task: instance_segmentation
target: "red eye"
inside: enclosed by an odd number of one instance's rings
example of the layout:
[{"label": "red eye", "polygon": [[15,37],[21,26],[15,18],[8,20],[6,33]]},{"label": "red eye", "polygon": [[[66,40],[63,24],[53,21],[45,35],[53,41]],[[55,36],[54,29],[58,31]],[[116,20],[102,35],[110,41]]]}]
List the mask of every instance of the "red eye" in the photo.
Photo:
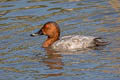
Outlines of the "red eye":
[{"label": "red eye", "polygon": [[46,28],[48,28],[48,25],[45,25]]}]

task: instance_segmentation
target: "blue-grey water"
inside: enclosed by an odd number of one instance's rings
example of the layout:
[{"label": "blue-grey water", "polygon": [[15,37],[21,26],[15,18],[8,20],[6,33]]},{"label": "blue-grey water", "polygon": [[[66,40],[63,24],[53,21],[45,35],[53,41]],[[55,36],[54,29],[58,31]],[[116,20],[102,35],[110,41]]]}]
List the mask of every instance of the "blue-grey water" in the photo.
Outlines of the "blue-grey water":
[{"label": "blue-grey water", "polygon": [[[0,0],[0,80],[120,80],[120,0]],[[55,52],[48,49],[41,48],[42,43],[46,38],[46,36],[31,37],[30,34],[35,32],[39,30],[47,21],[56,21],[60,25],[61,31],[61,36],[73,34],[100,36],[105,38],[111,43],[101,49],[94,50],[92,49],[87,51],[69,52]]]}]

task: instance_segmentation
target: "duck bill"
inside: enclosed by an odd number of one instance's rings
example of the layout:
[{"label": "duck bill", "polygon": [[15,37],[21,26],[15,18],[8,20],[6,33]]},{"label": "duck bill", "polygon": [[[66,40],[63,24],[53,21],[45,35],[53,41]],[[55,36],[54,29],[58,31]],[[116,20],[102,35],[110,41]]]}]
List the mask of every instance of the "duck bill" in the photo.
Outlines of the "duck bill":
[{"label": "duck bill", "polygon": [[37,32],[30,35],[30,36],[35,37],[36,36],[43,35],[43,34],[42,30],[41,30]]}]

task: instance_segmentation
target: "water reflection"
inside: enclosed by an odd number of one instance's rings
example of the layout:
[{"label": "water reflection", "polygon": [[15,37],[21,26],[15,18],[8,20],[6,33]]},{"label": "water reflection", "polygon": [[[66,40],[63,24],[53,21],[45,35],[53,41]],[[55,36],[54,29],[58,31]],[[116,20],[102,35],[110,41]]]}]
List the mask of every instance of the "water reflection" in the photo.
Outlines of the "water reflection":
[{"label": "water reflection", "polygon": [[64,63],[62,61],[62,55],[53,50],[49,48],[44,49],[46,50],[46,58],[43,59],[43,63],[47,64],[45,65],[48,66],[49,70],[58,70],[58,71],[54,73],[50,73],[43,75],[46,77],[50,77],[61,76],[64,74],[60,71],[64,69],[64,67],[63,69]]},{"label": "water reflection", "polygon": [[62,55],[49,48],[46,48],[46,53],[47,51],[46,57],[48,58],[45,58],[43,62],[51,69],[63,69],[62,65],[63,67],[64,65],[61,59],[62,59]]},{"label": "water reflection", "polygon": [[[114,8],[116,12],[119,12],[120,10],[120,4],[119,6],[120,1],[118,0],[110,0],[109,2],[113,8]],[[118,22],[120,22],[120,17],[118,17],[116,22],[120,23]],[[120,13],[117,14],[120,16]]]}]

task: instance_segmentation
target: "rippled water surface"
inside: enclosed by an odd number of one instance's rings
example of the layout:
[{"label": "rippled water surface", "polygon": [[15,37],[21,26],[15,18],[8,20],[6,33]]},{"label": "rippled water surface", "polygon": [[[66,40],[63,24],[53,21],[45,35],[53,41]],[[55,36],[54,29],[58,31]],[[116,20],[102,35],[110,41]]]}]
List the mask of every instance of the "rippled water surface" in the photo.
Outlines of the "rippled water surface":
[{"label": "rippled water surface", "polygon": [[[120,80],[120,0],[0,0],[0,80]],[[61,36],[73,34],[89,35],[96,36],[101,36],[105,38],[112,43],[102,49],[98,50],[93,50],[73,52],[55,52],[48,49],[41,48],[41,46],[46,37],[45,36],[31,37],[30,38],[30,34],[35,32],[39,30],[42,26],[42,25],[48,21],[56,21],[60,25],[61,31]]]}]

